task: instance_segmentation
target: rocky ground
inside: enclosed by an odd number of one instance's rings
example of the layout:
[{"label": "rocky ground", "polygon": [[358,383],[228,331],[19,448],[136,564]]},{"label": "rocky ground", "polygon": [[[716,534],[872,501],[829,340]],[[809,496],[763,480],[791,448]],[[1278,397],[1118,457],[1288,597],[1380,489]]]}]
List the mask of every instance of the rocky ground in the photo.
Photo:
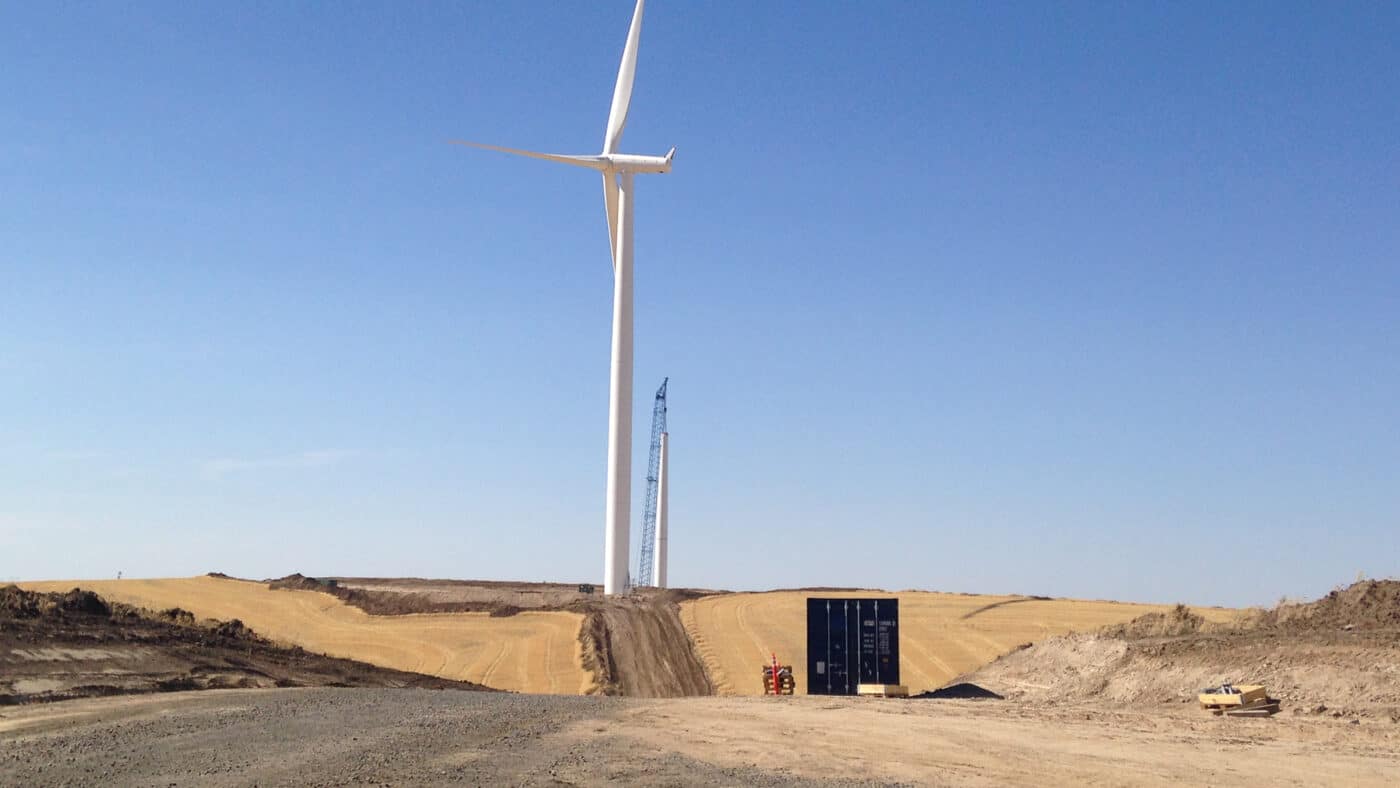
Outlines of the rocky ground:
[{"label": "rocky ground", "polygon": [[1322,717],[1220,718],[1180,706],[1157,710],[986,700],[894,700],[810,697],[650,699],[368,689],[297,689],[182,693],[88,700],[0,709],[0,784],[34,786],[85,784],[156,785],[273,785],[382,784],[734,786],[841,785],[1114,785],[1223,784],[1384,786],[1400,784],[1400,726],[1364,721],[1358,724]]}]

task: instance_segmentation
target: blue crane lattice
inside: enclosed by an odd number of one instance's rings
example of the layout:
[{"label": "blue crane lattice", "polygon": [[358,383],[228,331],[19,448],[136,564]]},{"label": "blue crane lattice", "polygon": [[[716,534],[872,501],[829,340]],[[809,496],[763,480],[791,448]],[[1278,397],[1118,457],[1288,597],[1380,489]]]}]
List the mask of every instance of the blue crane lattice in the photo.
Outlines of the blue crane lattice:
[{"label": "blue crane lattice", "polygon": [[667,408],[666,397],[669,378],[665,378],[655,396],[647,477],[646,494],[643,517],[638,572],[634,580],[635,586],[652,586],[655,555],[655,538],[658,500],[658,483],[661,435],[667,431]]}]

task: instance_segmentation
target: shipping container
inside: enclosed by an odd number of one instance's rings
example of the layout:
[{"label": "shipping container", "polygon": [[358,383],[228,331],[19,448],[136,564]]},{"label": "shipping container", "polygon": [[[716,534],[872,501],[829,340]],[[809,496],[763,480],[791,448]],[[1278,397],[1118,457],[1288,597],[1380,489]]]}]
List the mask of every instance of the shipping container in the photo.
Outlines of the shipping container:
[{"label": "shipping container", "polygon": [[898,599],[842,598],[807,598],[807,693],[813,695],[855,695],[859,684],[899,685]]}]

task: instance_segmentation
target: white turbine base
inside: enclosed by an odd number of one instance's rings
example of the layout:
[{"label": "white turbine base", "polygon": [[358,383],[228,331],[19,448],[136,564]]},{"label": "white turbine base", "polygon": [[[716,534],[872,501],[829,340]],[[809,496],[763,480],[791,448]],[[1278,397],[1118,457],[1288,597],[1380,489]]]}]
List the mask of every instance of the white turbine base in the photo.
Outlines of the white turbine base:
[{"label": "white turbine base", "polygon": [[668,433],[663,432],[660,437],[658,476],[658,494],[655,533],[655,549],[652,585],[658,588],[667,588],[667,580],[668,466]]}]

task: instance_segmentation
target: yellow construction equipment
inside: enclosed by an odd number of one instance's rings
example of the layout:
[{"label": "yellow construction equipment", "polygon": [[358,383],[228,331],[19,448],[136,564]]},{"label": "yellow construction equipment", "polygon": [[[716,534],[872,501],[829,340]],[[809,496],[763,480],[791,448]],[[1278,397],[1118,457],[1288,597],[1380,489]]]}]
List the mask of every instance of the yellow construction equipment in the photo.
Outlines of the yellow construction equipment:
[{"label": "yellow construction equipment", "polygon": [[1226,683],[1218,687],[1206,688],[1197,697],[1202,709],[1210,711],[1218,716],[1224,714],[1235,716],[1269,716],[1279,711],[1279,701],[1269,697],[1266,688],[1261,685],[1234,685]]}]

